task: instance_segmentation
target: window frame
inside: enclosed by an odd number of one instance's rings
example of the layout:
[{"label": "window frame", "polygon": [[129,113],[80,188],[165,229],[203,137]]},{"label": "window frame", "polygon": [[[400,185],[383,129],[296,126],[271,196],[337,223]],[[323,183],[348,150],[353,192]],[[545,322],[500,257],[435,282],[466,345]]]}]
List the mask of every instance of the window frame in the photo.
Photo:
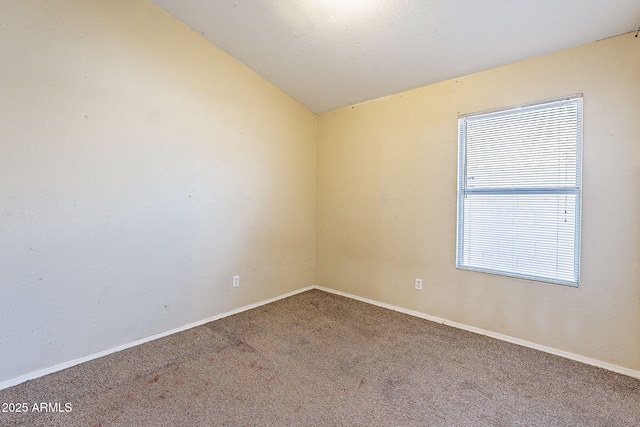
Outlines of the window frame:
[{"label": "window frame", "polygon": [[[457,194],[457,225],[456,248],[456,269],[472,271],[573,287],[579,287],[580,279],[582,196],[583,189],[582,182],[583,154],[583,93],[529,103],[516,106],[458,115],[458,171]],[[466,265],[464,261],[465,240],[464,231],[465,223],[464,218],[465,210],[464,206],[466,195],[482,193],[489,195],[540,194],[571,194],[576,196],[574,235],[574,280],[566,280],[548,277],[517,273],[510,271]],[[569,188],[558,188],[540,187],[522,188],[508,187],[489,189],[470,189],[467,184],[467,144],[468,140],[467,127],[467,119],[482,116],[515,114],[524,110],[542,109],[547,106],[560,104],[564,102],[576,102],[576,185]]]}]

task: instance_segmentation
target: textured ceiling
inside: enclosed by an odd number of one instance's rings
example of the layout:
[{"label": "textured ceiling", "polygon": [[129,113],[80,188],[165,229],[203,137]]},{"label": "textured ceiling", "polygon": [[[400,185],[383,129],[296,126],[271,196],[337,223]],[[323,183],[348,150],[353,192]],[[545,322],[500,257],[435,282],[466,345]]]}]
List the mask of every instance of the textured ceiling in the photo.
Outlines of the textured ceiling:
[{"label": "textured ceiling", "polygon": [[640,0],[330,0],[151,0],[156,4],[313,111],[317,113],[389,95],[410,89],[634,31],[640,24]]}]

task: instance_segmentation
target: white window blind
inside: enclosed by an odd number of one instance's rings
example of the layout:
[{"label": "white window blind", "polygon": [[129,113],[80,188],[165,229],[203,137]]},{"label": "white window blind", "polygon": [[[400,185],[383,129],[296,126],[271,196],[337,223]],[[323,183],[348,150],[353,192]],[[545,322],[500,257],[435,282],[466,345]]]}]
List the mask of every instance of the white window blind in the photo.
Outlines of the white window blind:
[{"label": "white window blind", "polygon": [[459,116],[458,232],[457,245],[457,267],[465,269],[575,286],[579,285],[581,184],[582,95],[575,96],[505,110]]}]

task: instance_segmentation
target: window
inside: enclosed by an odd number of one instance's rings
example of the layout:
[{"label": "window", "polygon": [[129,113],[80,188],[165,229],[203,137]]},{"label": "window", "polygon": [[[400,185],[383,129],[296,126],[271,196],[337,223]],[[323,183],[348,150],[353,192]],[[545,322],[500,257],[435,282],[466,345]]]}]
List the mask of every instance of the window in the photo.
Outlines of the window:
[{"label": "window", "polygon": [[573,286],[579,286],[581,182],[582,109],[582,95],[568,97],[504,110],[463,115],[459,117],[458,225],[457,235],[457,268]]}]

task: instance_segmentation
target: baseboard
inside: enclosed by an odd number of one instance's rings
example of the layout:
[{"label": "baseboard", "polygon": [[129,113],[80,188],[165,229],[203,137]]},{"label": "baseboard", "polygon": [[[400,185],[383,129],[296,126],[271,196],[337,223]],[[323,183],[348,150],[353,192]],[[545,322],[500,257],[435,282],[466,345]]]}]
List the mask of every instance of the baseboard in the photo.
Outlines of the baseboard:
[{"label": "baseboard", "polygon": [[640,379],[640,371],[629,369],[587,357],[556,349],[516,338],[448,320],[416,311],[410,310],[343,292],[320,286],[314,286],[314,288],[320,290],[349,298],[370,304],[442,324],[508,342],[559,356],[628,376]]},{"label": "baseboard", "polygon": [[70,367],[114,353],[149,342],[217,320],[274,302],[315,288],[312,286],[300,289],[266,300],[252,304],[227,312],[207,318],[176,328],[156,334],[114,347],[95,353],[39,370],[14,378],[0,382],[0,390],[4,389],[56,372],[66,369]]}]

